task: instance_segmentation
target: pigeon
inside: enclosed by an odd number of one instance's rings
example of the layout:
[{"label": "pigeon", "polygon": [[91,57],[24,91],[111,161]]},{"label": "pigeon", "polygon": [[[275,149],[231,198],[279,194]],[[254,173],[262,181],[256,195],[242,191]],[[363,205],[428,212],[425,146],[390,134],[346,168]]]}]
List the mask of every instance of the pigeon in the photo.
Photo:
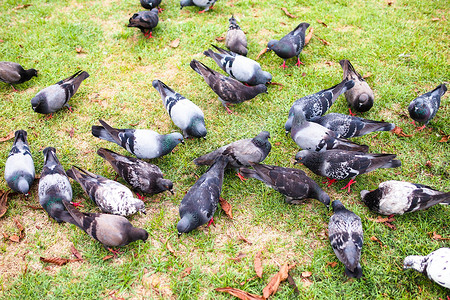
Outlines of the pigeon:
[{"label": "pigeon", "polygon": [[317,123],[307,121],[303,112],[302,108],[298,107],[294,107],[294,118],[291,131],[291,137],[299,147],[305,150],[322,151],[333,149],[341,149],[345,150],[367,152],[369,147],[365,145],[360,145],[339,137],[335,132]]},{"label": "pigeon", "polygon": [[70,111],[72,111],[70,105],[69,107],[68,102],[72,96],[76,93],[82,81],[89,77],[88,73],[80,70],[71,76],[60,81],[55,84],[45,88],[36,94],[36,96],[31,99],[32,108],[35,112],[43,114],[52,114],[60,109],[64,106],[67,106]]},{"label": "pigeon", "polygon": [[279,40],[273,40],[269,41],[266,50],[261,53],[267,52],[273,50],[277,55],[283,59],[283,63],[281,66],[283,69],[286,68],[286,60],[293,57],[297,57],[298,59],[296,65],[300,67],[300,64],[305,65],[300,61],[299,56],[302,50],[305,45],[305,33],[310,24],[306,23],[300,23],[295,29]]},{"label": "pigeon", "polygon": [[353,109],[359,112],[365,112],[371,109],[373,105],[374,101],[374,96],[373,91],[361,75],[357,73],[352,65],[349,60],[342,60],[339,62],[343,69],[343,78],[349,80],[353,80],[355,84],[353,88],[345,92],[345,96],[348,103],[350,107],[350,114],[352,114],[351,109]]},{"label": "pigeon", "polygon": [[417,255],[407,256],[404,260],[403,269],[413,269],[419,272],[423,273],[430,279],[434,281],[438,284],[446,288],[450,288],[450,248],[443,247],[436,250],[432,252],[426,256]]},{"label": "pigeon", "polygon": [[209,9],[213,9],[213,6],[217,0],[181,0],[180,3],[180,10],[184,8],[182,7],[189,6],[195,6],[204,8],[204,10],[197,12],[199,13],[203,13],[209,10]]},{"label": "pigeon", "polygon": [[35,76],[38,77],[38,71],[34,69],[25,70],[20,64],[12,62],[0,61],[0,81],[5,83],[10,84],[14,91],[18,91],[14,88],[13,84],[19,84],[27,81],[31,79]]},{"label": "pigeon", "polygon": [[[173,194],[173,185],[172,181],[163,178],[163,174],[158,166],[151,164],[139,159],[118,154],[108,149],[100,148],[96,153],[110,163],[114,169],[127,183],[131,185],[134,190],[152,195],[160,193],[167,190]],[[142,200],[142,196],[140,194],[136,193],[138,197]]]},{"label": "pigeon", "polygon": [[204,119],[204,115],[201,109],[195,104],[180,94],[176,92],[159,80],[154,80],[152,83],[153,86],[160,94],[164,105],[175,125],[182,130],[185,138],[192,137],[203,138],[206,136],[207,132]]},{"label": "pigeon", "polygon": [[213,70],[201,63],[195,60],[191,60],[190,66],[203,77],[205,81],[218,96],[223,105],[231,115],[232,111],[227,107],[230,105],[240,103],[253,98],[262,93],[267,93],[267,87],[263,84],[259,84],[255,86],[246,86],[233,78],[227,77]]},{"label": "pigeon", "polygon": [[211,167],[205,172],[189,190],[180,203],[179,212],[181,220],[178,222],[177,226],[178,234],[187,233],[208,222],[212,223],[214,214],[217,208],[221,192],[225,167],[227,166],[229,158],[227,156],[219,155],[215,160]]},{"label": "pigeon", "polygon": [[160,0],[140,0],[140,3],[143,8],[153,10],[151,9],[158,8],[158,13],[162,12],[162,9],[158,7],[160,5],[162,1]]},{"label": "pigeon", "polygon": [[300,204],[302,199],[309,198],[317,199],[325,205],[328,209],[330,201],[330,198],[327,193],[322,190],[316,182],[306,175],[304,171],[298,169],[281,167],[277,166],[254,163],[249,163],[254,169],[244,168],[240,168],[240,174],[247,178],[250,177],[261,181],[272,188],[286,196],[285,202],[289,204]]},{"label": "pigeon", "polygon": [[229,20],[229,26],[225,39],[225,46],[230,50],[235,53],[239,54],[243,56],[247,56],[248,51],[247,46],[247,41],[245,33],[243,32],[237,23],[233,15]]},{"label": "pigeon", "polygon": [[265,84],[271,81],[272,75],[267,72],[262,70],[260,64],[253,60],[244,56],[228,51],[212,45],[220,53],[215,53],[213,50],[209,49],[203,54],[211,58],[216,62],[219,67],[227,73],[233,78],[249,85]]},{"label": "pigeon", "polygon": [[184,143],[183,135],[177,132],[164,135],[161,135],[152,130],[136,129],[117,129],[110,126],[100,118],[99,122],[104,126],[92,126],[92,134],[96,137],[118,144],[137,157],[143,159],[150,159],[163,156],[169,153],[180,143]]},{"label": "pigeon", "polygon": [[395,124],[380,121],[376,121],[370,120],[348,115],[337,113],[330,113],[323,116],[318,116],[312,117],[309,121],[319,124],[333,131],[337,134],[342,138],[346,138],[359,137],[372,132],[379,131],[390,131],[395,128]]},{"label": "pigeon", "polygon": [[75,166],[74,165],[71,169],[67,170],[67,175],[74,180],[78,182],[86,193],[103,212],[124,216],[128,216],[138,212],[146,213],[144,201],[135,198],[130,190],[125,186],[117,182],[87,171]]},{"label": "pigeon", "polygon": [[328,233],[330,242],[334,252],[337,257],[345,266],[345,274],[349,277],[358,279],[362,277],[362,269],[360,263],[361,250],[363,245],[363,231],[361,218],[351,211],[345,208],[343,204],[338,200],[332,201],[332,206],[334,213],[330,218],[328,226]]},{"label": "pigeon", "polygon": [[422,95],[415,99],[410,103],[408,107],[408,111],[410,116],[413,120],[418,122],[424,124],[424,125],[416,130],[420,130],[419,131],[426,127],[430,120],[434,118],[439,108],[441,97],[446,93],[447,89],[445,84],[441,84],[433,90]]},{"label": "pigeon", "polygon": [[329,187],[334,181],[341,180],[350,179],[349,183],[342,189],[348,188],[348,192],[350,192],[350,185],[356,182],[354,178],[358,175],[367,173],[379,168],[395,168],[401,166],[401,161],[393,159],[397,156],[394,154],[374,154],[361,152],[341,150],[328,150],[323,152],[319,152],[307,150],[301,150],[296,155],[296,163],[302,163],[315,174],[329,178]]},{"label": "pigeon", "polygon": [[56,150],[52,147],[48,147],[43,150],[44,158],[44,165],[40,177],[38,189],[38,193],[40,205],[44,208],[48,215],[54,219],[59,223],[64,222],[75,224],[74,220],[67,210],[66,210],[62,201],[72,201],[72,189],[68,178],[56,155]]},{"label": "pigeon", "polygon": [[344,79],[343,81],[336,85],[327,89],[318,92],[314,94],[303,97],[295,101],[289,110],[289,114],[287,122],[285,124],[285,129],[287,134],[291,129],[292,123],[294,115],[294,107],[300,107],[303,111],[307,120],[309,120],[313,117],[323,115],[331,106],[341,94],[350,89],[354,86],[354,82],[352,80],[348,80]]},{"label": "pigeon", "polygon": [[147,39],[152,38],[152,30],[157,26],[159,21],[158,12],[158,8],[154,8],[149,11],[141,11],[137,13],[133,14],[133,16],[129,19],[129,23],[126,27],[138,27]]},{"label": "pigeon", "polygon": [[83,213],[74,207],[67,201],[62,201],[68,211],[75,221],[74,225],[75,225],[84,231],[90,236],[101,243],[105,248],[112,247],[124,246],[132,242],[139,240],[146,241],[149,235],[147,231],[143,229],[134,227],[132,225],[126,218],[122,216],[100,213]]},{"label": "pigeon", "polygon": [[450,192],[442,192],[425,185],[411,183],[393,180],[380,183],[378,188],[372,191],[364,190],[361,191],[361,197],[363,201],[371,210],[384,215],[401,215],[408,212],[412,212],[426,209],[437,204],[450,204]]}]

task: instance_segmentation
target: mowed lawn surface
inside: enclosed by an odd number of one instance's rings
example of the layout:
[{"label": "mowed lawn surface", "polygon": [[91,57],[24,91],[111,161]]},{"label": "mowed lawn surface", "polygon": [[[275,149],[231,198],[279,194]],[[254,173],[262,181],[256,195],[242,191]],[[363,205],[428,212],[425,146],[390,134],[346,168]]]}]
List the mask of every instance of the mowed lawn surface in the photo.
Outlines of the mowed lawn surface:
[{"label": "mowed lawn surface", "polygon": [[[229,295],[215,292],[213,288],[230,286],[261,295],[263,288],[284,263],[298,263],[291,273],[299,288],[301,299],[433,299],[444,298],[450,292],[415,271],[402,269],[403,258],[408,255],[423,255],[450,244],[450,208],[437,205],[425,211],[395,217],[395,230],[373,220],[377,218],[360,200],[359,190],[376,188],[380,182],[393,179],[425,184],[441,190],[450,191],[449,143],[439,141],[450,134],[450,106],[448,93],[443,97],[440,110],[425,130],[416,133],[407,112],[409,101],[449,80],[449,5],[447,1],[345,1],[256,1],[218,0],[213,10],[199,15],[197,7],[186,7],[180,11],[178,1],[163,1],[159,26],[153,30],[153,39],[146,40],[138,29],[125,27],[133,13],[143,10],[138,1],[22,1],[1,0],[0,60],[18,62],[25,67],[39,69],[39,77],[15,87],[20,91],[15,93],[7,84],[0,83],[0,138],[18,129],[26,130],[38,175],[42,169],[43,160],[42,149],[52,145],[65,169],[75,165],[112,179],[116,176],[113,169],[95,153],[101,146],[127,155],[119,146],[93,137],[90,129],[100,118],[118,128],[148,128],[163,133],[179,131],[169,118],[158,93],[151,85],[152,80],[159,79],[194,102],[204,111],[208,132],[207,139],[188,140],[169,155],[153,160],[174,183],[175,195],[166,193],[146,198],[147,214],[130,217],[132,224],[146,229],[151,234],[146,244],[140,241],[122,248],[118,258],[103,260],[109,253],[98,243],[73,225],[56,223],[43,212],[29,206],[39,206],[36,181],[28,200],[16,195],[9,199],[7,212],[0,220],[0,231],[9,235],[18,234],[14,218],[25,227],[25,238],[18,244],[5,239],[0,241],[0,298],[56,298],[91,299],[117,297],[132,298],[229,299]],[[284,131],[288,110],[295,99],[332,86],[342,80],[341,59],[349,59],[375,91],[375,106],[360,117],[393,122],[412,137],[400,137],[390,132],[375,133],[353,140],[369,145],[372,153],[395,153],[402,162],[402,168],[378,170],[358,177],[350,194],[340,189],[348,182],[339,182],[329,187],[303,166],[298,166],[320,184],[333,200],[337,199],[361,217],[365,236],[361,260],[364,276],[359,280],[348,280],[328,241],[327,224],[332,213],[316,200],[308,200],[302,205],[285,205],[283,196],[253,179],[241,183],[232,170],[226,171],[222,195],[233,207],[233,220],[219,208],[215,215],[215,226],[201,228],[178,238],[175,224],[179,221],[178,206],[185,194],[207,168],[194,166],[192,159],[237,139],[253,137],[263,129],[271,133],[272,151],[264,163],[292,167],[298,147]],[[232,14],[236,16],[249,41],[249,57],[254,59],[270,39],[279,39],[302,22],[309,22],[315,34],[300,56],[305,65],[297,68],[294,59],[287,60],[287,70],[280,69],[282,60],[271,51],[257,60],[279,85],[268,86],[268,93],[232,108],[235,113],[230,116],[200,76],[189,67],[190,59],[196,59],[217,70],[215,63],[201,53],[213,44],[224,47],[216,38],[224,37]],[[64,108],[49,120],[31,110],[30,100],[38,91],[78,71],[85,70],[90,74],[70,101],[73,113]],[[70,250],[72,245],[83,255],[83,261],[60,266],[42,263],[39,257],[73,257]],[[0,190],[8,189],[3,177],[4,164],[12,144],[11,140],[0,143]],[[84,211],[99,212],[77,183],[73,183],[74,199],[84,201]],[[262,250],[263,277],[254,279],[254,256]],[[293,290],[286,281],[272,299],[294,298]],[[342,95],[329,111],[347,113],[347,104]],[[298,18],[290,18],[281,10],[282,6]],[[306,270],[313,274],[307,278],[301,276]]]}]

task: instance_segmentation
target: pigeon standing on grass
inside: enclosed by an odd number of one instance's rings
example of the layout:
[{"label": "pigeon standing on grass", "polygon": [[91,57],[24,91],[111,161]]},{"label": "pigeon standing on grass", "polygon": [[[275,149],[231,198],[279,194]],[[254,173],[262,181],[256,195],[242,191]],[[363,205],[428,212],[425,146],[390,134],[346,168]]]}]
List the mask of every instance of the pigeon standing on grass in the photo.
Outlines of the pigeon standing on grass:
[{"label": "pigeon standing on grass", "polygon": [[332,202],[332,206],[334,213],[330,218],[328,230],[329,239],[334,252],[339,260],[345,265],[345,273],[349,278],[362,278],[362,269],[360,263],[361,250],[363,245],[363,231],[361,218],[351,211],[345,208],[343,204],[338,199]]},{"label": "pigeon standing on grass", "polygon": [[153,130],[135,129],[117,129],[110,126],[100,118],[99,122],[104,126],[92,126],[92,132],[93,136],[115,143],[124,148],[131,153],[142,159],[150,159],[160,157],[169,153],[180,143],[184,143],[183,135],[177,132],[164,135],[159,134]]},{"label": "pigeon standing on grass", "polygon": [[19,84],[27,81],[38,75],[38,71],[34,69],[25,70],[20,64],[12,62],[2,61],[0,63],[0,81],[5,83],[10,84],[14,91],[18,91],[14,88],[13,84]]},{"label": "pigeon standing on grass", "polygon": [[245,33],[243,32],[237,23],[237,22],[233,15],[229,20],[229,27],[226,35],[225,42],[225,46],[230,50],[235,53],[245,56],[247,56],[248,51],[247,46],[247,41]]},{"label": "pigeon standing on grass", "polygon": [[378,188],[372,191],[364,190],[361,191],[361,197],[363,201],[371,210],[384,215],[401,215],[408,212],[412,212],[426,209],[437,204],[450,204],[450,192],[442,192],[425,185],[399,181],[391,180],[380,183]]},{"label": "pigeon standing on grass", "polygon": [[129,19],[129,23],[126,27],[138,27],[147,39],[152,38],[152,31],[158,24],[159,20],[158,13],[158,9],[156,8],[151,9],[153,10],[147,11],[141,11],[137,13],[133,14],[133,16]]},{"label": "pigeon standing on grass", "polygon": [[52,114],[60,109],[66,105],[71,112],[72,110],[68,103],[70,99],[77,91],[82,81],[89,77],[88,73],[80,70],[71,76],[60,81],[55,84],[45,88],[36,94],[36,96],[31,99],[32,108],[35,112],[43,114]]},{"label": "pigeon standing on grass", "polygon": [[447,89],[445,84],[441,84],[433,90],[422,95],[415,99],[410,103],[408,107],[408,111],[410,116],[413,120],[418,122],[424,124],[424,125],[416,130],[420,130],[419,131],[426,127],[430,120],[434,118],[440,106],[441,97],[444,95]]},{"label": "pigeon standing on grass", "polygon": [[140,3],[143,8],[151,10],[155,8],[157,8],[159,13],[163,12],[162,11],[162,9],[158,6],[160,5],[162,1],[160,0],[140,0]]},{"label": "pigeon standing on grass", "polygon": [[21,193],[27,196],[31,186],[35,178],[35,167],[29,146],[27,140],[27,132],[23,130],[17,130],[15,133],[15,138],[13,146],[5,163],[4,175],[6,183],[13,191]]},{"label": "pigeon standing on grass", "polygon": [[203,13],[209,10],[209,9],[213,9],[213,6],[217,0],[181,0],[180,3],[180,10],[184,8],[182,7],[189,6],[195,6],[205,8],[197,13]]},{"label": "pigeon standing on grass", "polygon": [[206,136],[207,132],[204,119],[204,115],[201,109],[195,104],[180,94],[176,92],[159,80],[154,80],[152,83],[153,87],[160,93],[163,103],[172,120],[183,132],[185,138],[191,137],[203,138]]}]

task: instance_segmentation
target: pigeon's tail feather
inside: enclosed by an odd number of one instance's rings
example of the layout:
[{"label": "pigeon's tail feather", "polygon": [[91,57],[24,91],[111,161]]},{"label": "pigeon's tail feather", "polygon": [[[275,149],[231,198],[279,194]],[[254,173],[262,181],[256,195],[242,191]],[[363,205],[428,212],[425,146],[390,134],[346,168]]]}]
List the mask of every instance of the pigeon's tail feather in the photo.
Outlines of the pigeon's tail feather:
[{"label": "pigeon's tail feather", "polygon": [[106,140],[112,142],[117,143],[108,131],[102,126],[94,126],[96,125],[92,126],[92,133],[95,137]]},{"label": "pigeon's tail feather", "polygon": [[194,162],[197,165],[212,165],[217,157],[218,156],[220,155],[219,151],[216,150],[216,151],[211,152],[201,156],[195,159]]},{"label": "pigeon's tail feather", "polygon": [[311,24],[303,22],[298,25],[297,26],[292,32],[293,33],[296,35],[300,34],[301,33],[305,34],[306,30],[310,25]]},{"label": "pigeon's tail feather", "polygon": [[215,53],[215,52],[210,49],[207,49],[209,50],[203,52],[204,55],[213,59],[220,68],[224,69],[224,65],[223,67],[221,60],[222,60],[222,54]]},{"label": "pigeon's tail feather", "polygon": [[194,59],[190,63],[191,68],[199,74],[203,76],[203,77],[207,77],[209,74],[207,73],[214,74],[214,71],[202,63]]},{"label": "pigeon's tail feather", "polygon": [[353,278],[354,278],[358,279],[362,277],[363,273],[362,274],[362,269],[360,264],[358,264],[356,268],[352,271],[346,267],[345,269],[345,273],[348,277]]},{"label": "pigeon's tail feather", "polygon": [[70,217],[73,222],[68,222],[75,225],[81,229],[84,230],[83,225],[83,220],[85,217],[85,215],[77,209],[71,204],[67,201],[64,200],[62,201]]},{"label": "pigeon's tail feather", "polygon": [[338,138],[336,138],[336,145],[334,148],[334,149],[338,149],[352,151],[357,151],[367,153],[369,149],[370,148],[366,145],[361,145],[350,141],[346,139]]},{"label": "pigeon's tail feather", "polygon": [[446,93],[447,89],[446,85],[444,83],[440,85],[435,89],[438,90],[441,97]]},{"label": "pigeon's tail feather", "polygon": [[395,128],[395,124],[394,123],[390,123],[378,121],[368,120],[364,120],[364,127],[365,128],[361,129],[361,133],[365,134],[368,133],[376,131],[390,131],[394,129]]},{"label": "pigeon's tail feather", "polygon": [[97,152],[98,155],[106,160],[110,162],[114,162],[116,159],[116,153],[110,150],[103,148],[99,148]]},{"label": "pigeon's tail feather", "polygon": [[346,92],[348,90],[354,87],[354,83],[355,84],[353,80],[349,80],[345,82],[343,87],[341,91],[341,94]]},{"label": "pigeon's tail feather", "polygon": [[27,143],[27,132],[24,130],[18,130],[16,131],[15,132],[15,137],[14,144],[16,144],[19,140],[23,142],[23,143]]},{"label": "pigeon's tail feather", "polygon": [[210,45],[213,47],[219,52],[223,54],[228,55],[235,56],[235,54],[234,53],[221,48],[216,46],[213,44]]},{"label": "pigeon's tail feather", "polygon": [[71,83],[73,84],[74,88],[73,94],[75,94],[82,81],[83,81],[90,76],[86,71],[82,71],[75,74],[77,74],[77,75],[70,79]]},{"label": "pigeon's tail feather", "polygon": [[338,97],[349,89],[350,89],[354,86],[354,82],[353,80],[349,80],[345,78],[339,83],[327,90],[331,90],[333,95],[331,100],[332,104]]},{"label": "pigeon's tail feather", "polygon": [[239,169],[239,173],[243,176],[247,178],[252,178],[259,179],[258,173],[254,170],[248,168],[242,167]]},{"label": "pigeon's tail feather", "polygon": [[396,168],[401,166],[401,161],[399,160],[392,160],[388,162],[379,168]]},{"label": "pigeon's tail feather", "polygon": [[68,211],[64,210],[56,210],[53,212],[54,216],[53,216],[55,220],[58,220],[79,226],[77,222]]},{"label": "pigeon's tail feather", "polygon": [[358,74],[349,60],[345,59],[344,59],[339,62],[341,66],[343,69],[343,78],[345,79],[349,77],[354,74],[358,76],[360,80],[363,80],[363,78]]},{"label": "pigeon's tail feather", "polygon": [[73,79],[79,75],[83,72],[85,71],[80,70],[78,71],[74,74],[64,79],[63,79],[56,84],[59,84],[66,83]]}]

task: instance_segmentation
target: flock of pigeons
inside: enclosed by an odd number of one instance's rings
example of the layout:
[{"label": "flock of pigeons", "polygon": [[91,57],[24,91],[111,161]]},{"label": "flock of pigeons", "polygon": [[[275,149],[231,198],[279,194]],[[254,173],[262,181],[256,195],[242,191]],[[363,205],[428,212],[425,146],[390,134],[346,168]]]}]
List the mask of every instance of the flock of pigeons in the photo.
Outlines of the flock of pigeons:
[{"label": "flock of pigeons", "polygon": [[[164,105],[174,123],[183,133],[160,134],[149,129],[120,129],[112,127],[100,119],[101,126],[92,126],[93,136],[115,143],[137,157],[124,156],[102,147],[97,151],[133,189],[139,199],[126,186],[75,166],[65,171],[57,158],[55,148],[49,146],[43,150],[44,164],[38,187],[39,201],[49,216],[59,222],[66,222],[76,225],[107,248],[125,245],[136,240],[146,240],[149,234],[143,229],[133,227],[125,217],[137,212],[146,213],[142,193],[151,195],[172,190],[174,184],[165,178],[157,166],[142,160],[160,157],[169,153],[187,137],[204,138],[207,134],[203,112],[198,106],[159,80],[153,80],[152,85],[160,94]],[[187,233],[204,224],[211,223],[219,202],[225,169],[234,168],[242,180],[249,177],[257,179],[286,196],[286,203],[297,204],[307,198],[317,199],[329,209],[330,202],[334,213],[330,218],[328,230],[330,242],[337,257],[345,266],[346,276],[357,278],[362,276],[360,257],[363,241],[363,230],[360,217],[348,209],[338,200],[331,201],[329,196],[318,184],[299,169],[260,164],[272,149],[269,132],[263,131],[255,137],[236,141],[195,159],[194,164],[211,166],[184,195],[179,208],[180,218],[177,228],[179,234]],[[395,154],[378,154],[368,153],[369,146],[357,144],[347,139],[378,131],[389,131],[395,128],[394,124],[355,117],[350,110],[350,115],[331,113],[324,115],[340,95],[344,94],[351,108],[362,113],[373,106],[374,96],[370,87],[348,60],[342,60],[343,80],[334,86],[296,100],[289,111],[285,131],[301,149],[295,156],[296,160],[316,174],[327,178],[330,186],[336,180],[351,180],[344,188],[350,188],[356,176],[382,168],[395,168],[402,165]],[[266,84],[270,84],[272,76],[255,61],[247,57],[247,41],[235,18],[231,17],[226,39],[227,50],[214,46],[216,52],[210,49],[203,53],[213,59],[229,77],[215,71],[198,61],[192,60],[190,65],[205,81],[217,95],[228,112],[232,113],[228,106],[251,99],[262,93],[267,93]],[[392,180],[381,183],[375,191],[361,191],[362,201],[372,210],[384,215],[394,215],[426,209],[437,204],[450,204],[450,194],[419,184]],[[35,170],[25,131],[17,129],[13,146],[5,164],[5,178],[9,187],[15,191],[27,195],[35,177]],[[70,109],[68,102],[89,74],[83,70],[38,92],[31,102],[34,112],[50,115],[66,106]],[[414,268],[446,288],[450,288],[450,248],[441,248],[426,256],[407,256],[404,261],[404,268]],[[286,59],[297,57],[297,65],[301,64],[299,56],[305,44],[305,32],[310,24],[301,23],[279,41],[273,40],[268,43],[266,51],[272,50],[284,60],[282,67],[286,68]],[[408,108],[411,117],[425,126],[436,114],[440,105],[440,98],[447,91],[444,83],[435,89],[413,100]],[[133,14],[128,27],[138,27],[148,38],[152,37],[152,29],[157,26],[160,0],[141,0],[142,6],[150,10]],[[35,69],[24,70],[18,63],[0,61],[0,81],[11,84],[20,84],[38,75]],[[72,203],[72,189],[68,176],[77,182],[104,213],[82,213],[76,207],[79,203]],[[216,0],[180,0],[181,7],[196,5],[204,8],[203,12],[211,8]]]}]

